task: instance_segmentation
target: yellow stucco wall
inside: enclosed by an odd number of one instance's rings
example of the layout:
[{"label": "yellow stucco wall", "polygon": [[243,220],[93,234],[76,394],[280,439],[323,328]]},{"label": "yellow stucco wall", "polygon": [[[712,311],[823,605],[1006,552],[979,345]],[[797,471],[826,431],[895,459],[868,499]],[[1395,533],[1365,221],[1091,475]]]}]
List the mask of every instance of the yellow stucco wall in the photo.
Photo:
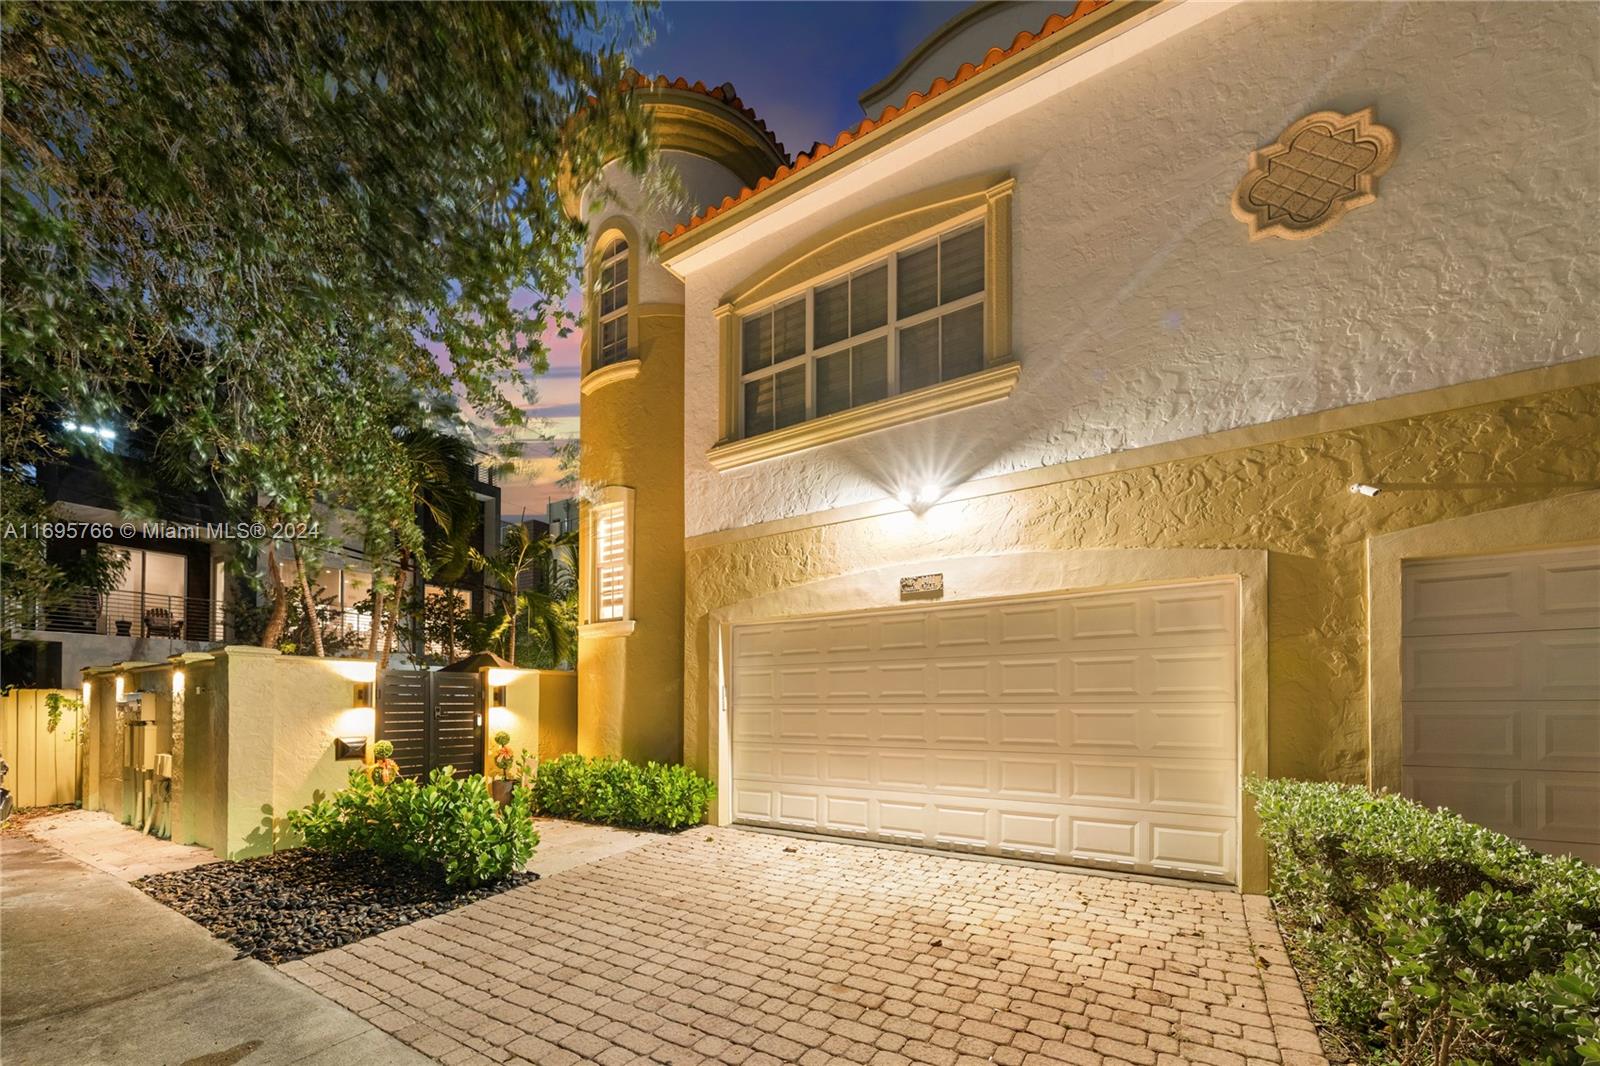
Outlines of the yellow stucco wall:
[{"label": "yellow stucco wall", "polygon": [[[582,402],[583,442],[579,474],[586,487],[625,486],[634,489],[632,632],[624,636],[594,636],[579,630],[577,749],[587,755],[619,755],[632,760],[678,761],[681,750],[682,664],[683,545],[682,307],[646,304],[639,308],[635,325],[640,370],[636,377],[612,382],[585,396]],[[591,592],[587,566],[580,577],[580,596],[587,603]]]},{"label": "yellow stucco wall", "polygon": [[[948,558],[1088,549],[1225,549],[1266,551],[1268,563],[1267,623],[1268,769],[1274,775],[1362,782],[1367,772],[1367,631],[1365,553],[1368,537],[1585,490],[1600,473],[1600,385],[1584,384],[1531,395],[1119,470],[941,504],[920,517],[902,511],[688,548],[686,561],[684,761],[714,773],[708,673],[712,613],[757,597],[862,571]],[[1387,488],[1374,499],[1347,491],[1353,482],[1382,482]]]},{"label": "yellow stucco wall", "polygon": [[[88,804],[126,819],[129,813],[122,771],[124,732],[116,720],[115,679],[120,673],[125,690],[154,693],[160,748],[174,755],[172,834],[176,841],[206,845],[225,858],[242,858],[297,844],[284,823],[285,813],[347,786],[348,772],[362,761],[335,759],[335,738],[365,736],[370,753],[374,722],[372,708],[355,706],[356,686],[373,678],[373,662],[284,656],[272,649],[233,646],[181,663],[92,670],[90,757],[98,786]],[[183,669],[181,696],[174,686],[174,669]]]},{"label": "yellow stucco wall", "polygon": [[[577,750],[577,674],[573,671],[521,670],[506,686],[504,706],[491,706],[489,728],[485,733],[486,746],[492,754],[494,732],[504,730],[511,735],[510,747],[518,754],[525,749],[535,754],[540,762]],[[492,759],[486,758],[485,765],[492,775],[494,769]]]}]

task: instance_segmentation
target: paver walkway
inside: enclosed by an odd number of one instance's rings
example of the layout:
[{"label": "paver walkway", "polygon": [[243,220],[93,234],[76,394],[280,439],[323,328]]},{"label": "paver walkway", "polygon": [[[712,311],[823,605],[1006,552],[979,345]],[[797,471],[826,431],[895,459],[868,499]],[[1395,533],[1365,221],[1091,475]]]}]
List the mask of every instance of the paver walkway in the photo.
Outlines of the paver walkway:
[{"label": "paver walkway", "polygon": [[1025,1064],[1098,1063],[1321,1066],[1325,1061],[1264,897],[723,829],[699,829],[572,869],[464,908],[281,968],[428,1055],[450,1064],[505,1062],[557,1066],[578,1062],[721,1062],[736,1066],[837,1063]]}]

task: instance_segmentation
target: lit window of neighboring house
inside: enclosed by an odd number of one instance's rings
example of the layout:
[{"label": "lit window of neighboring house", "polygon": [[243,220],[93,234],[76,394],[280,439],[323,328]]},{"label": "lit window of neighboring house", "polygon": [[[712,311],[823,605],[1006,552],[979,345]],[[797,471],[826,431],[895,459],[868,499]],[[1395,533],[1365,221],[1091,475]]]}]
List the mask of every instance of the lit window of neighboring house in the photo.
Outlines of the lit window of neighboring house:
[{"label": "lit window of neighboring house", "polygon": [[750,437],[978,372],[985,368],[985,224],[981,219],[895,251],[878,260],[740,318],[740,436]]},{"label": "lit window of neighboring house", "polygon": [[628,244],[623,238],[617,238],[606,246],[598,262],[597,279],[597,321],[599,342],[594,350],[596,367],[605,366],[628,357],[629,345],[628,300],[629,272]]}]

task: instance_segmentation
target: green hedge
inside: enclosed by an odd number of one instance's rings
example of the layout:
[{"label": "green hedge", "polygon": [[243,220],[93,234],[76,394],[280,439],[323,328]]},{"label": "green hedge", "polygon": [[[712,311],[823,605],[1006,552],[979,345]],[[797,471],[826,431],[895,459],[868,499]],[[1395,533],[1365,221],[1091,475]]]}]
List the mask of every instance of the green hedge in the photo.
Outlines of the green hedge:
[{"label": "green hedge", "polygon": [[1489,829],[1399,797],[1352,786],[1274,780],[1251,782],[1271,863],[1271,894],[1317,1015],[1350,1058],[1367,1063],[1447,1063],[1568,1064],[1600,1062],[1600,870],[1572,858],[1541,855]]},{"label": "green hedge", "polygon": [[547,815],[626,827],[669,830],[701,824],[715,795],[715,785],[686,767],[648,762],[641,766],[618,758],[590,758],[569,753],[539,765],[534,786],[535,809]]},{"label": "green hedge", "polygon": [[438,768],[425,783],[399,778],[388,784],[376,783],[361,769],[351,770],[349,787],[328,798],[287,814],[290,827],[301,834],[308,846],[340,852],[364,850],[413,863],[438,874],[448,884],[478,885],[502,880],[525,867],[539,842],[532,824],[527,790],[517,789],[504,808],[494,800],[481,774],[456,780],[448,768]]}]

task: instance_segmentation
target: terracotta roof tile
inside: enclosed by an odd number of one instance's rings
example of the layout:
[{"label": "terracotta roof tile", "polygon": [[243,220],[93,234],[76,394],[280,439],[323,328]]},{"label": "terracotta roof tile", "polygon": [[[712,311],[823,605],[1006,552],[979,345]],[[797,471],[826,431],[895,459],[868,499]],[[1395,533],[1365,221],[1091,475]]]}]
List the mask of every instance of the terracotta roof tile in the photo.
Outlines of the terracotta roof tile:
[{"label": "terracotta roof tile", "polygon": [[635,69],[630,68],[624,72],[622,87],[625,91],[634,90],[674,90],[699,93],[723,103],[742,115],[765,136],[783,160],[788,161],[790,157],[783,145],[762,119],[740,99],[731,81],[708,88],[701,80],[690,83],[684,78],[669,79],[662,74],[652,78]]},{"label": "terracotta roof tile", "polygon": [[[685,223],[680,223],[671,231],[662,230],[657,240],[663,245],[782,181],[835,151],[890,123],[955,86],[1046,39],[1085,16],[1107,5],[1112,0],[1077,0],[1069,12],[1052,14],[1037,32],[1021,31],[1008,48],[992,47],[978,64],[963,63],[951,78],[938,77],[925,92],[913,92],[900,107],[887,106],[876,119],[868,117],[854,127],[841,132],[830,145],[819,141],[787,165],[780,166],[770,178],[763,178],[753,187],[745,187],[735,196],[725,197],[721,203],[707,206]],[[754,115],[735,98],[730,102],[754,120]],[[732,94],[732,85],[721,87]],[[666,80],[658,77],[657,87]]]}]

